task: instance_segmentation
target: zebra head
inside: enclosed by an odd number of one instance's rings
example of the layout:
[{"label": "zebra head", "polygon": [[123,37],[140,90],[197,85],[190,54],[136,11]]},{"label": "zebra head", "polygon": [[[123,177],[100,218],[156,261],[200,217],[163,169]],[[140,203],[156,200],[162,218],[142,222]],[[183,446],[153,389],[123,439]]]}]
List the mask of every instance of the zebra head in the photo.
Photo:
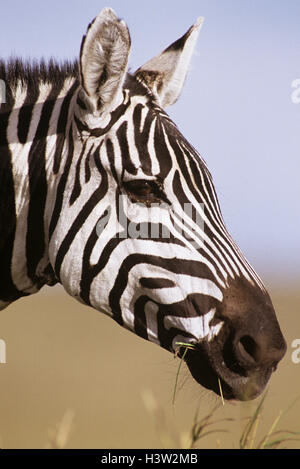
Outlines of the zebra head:
[{"label": "zebra head", "polygon": [[226,230],[209,170],[201,157],[185,139],[164,110],[178,99],[184,82],[192,53],[202,22],[201,18],[181,38],[132,74],[127,71],[131,40],[126,24],[110,9],[104,9],[89,26],[81,46],[79,65],[79,77],[69,101],[69,127],[57,177],[52,183],[52,193],[56,192],[54,207],[48,212],[50,230],[49,257],[56,276],[68,292],[80,301],[109,315],[122,326],[174,353],[182,343],[193,345],[184,357],[192,375],[200,384],[218,393],[220,380],[225,398],[252,399],[260,393],[285,352],[285,345],[270,298],[262,283]]}]

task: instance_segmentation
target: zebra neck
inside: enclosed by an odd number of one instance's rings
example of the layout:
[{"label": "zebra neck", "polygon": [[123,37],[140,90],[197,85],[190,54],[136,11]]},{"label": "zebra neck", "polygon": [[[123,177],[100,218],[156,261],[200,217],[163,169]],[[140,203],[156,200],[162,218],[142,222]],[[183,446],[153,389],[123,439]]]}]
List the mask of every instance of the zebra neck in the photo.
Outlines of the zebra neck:
[{"label": "zebra neck", "polygon": [[53,198],[52,187],[53,174],[58,172],[63,152],[71,98],[75,89],[74,81],[69,83],[54,92],[51,84],[41,84],[35,98],[30,93],[30,102],[26,103],[30,92],[24,87],[14,90],[13,105],[10,99],[10,108],[2,106],[0,116],[0,252],[1,259],[0,274],[2,281],[0,285],[0,301],[8,303],[22,296],[37,292],[45,284],[53,285],[56,280],[48,259],[48,230],[45,213]]}]

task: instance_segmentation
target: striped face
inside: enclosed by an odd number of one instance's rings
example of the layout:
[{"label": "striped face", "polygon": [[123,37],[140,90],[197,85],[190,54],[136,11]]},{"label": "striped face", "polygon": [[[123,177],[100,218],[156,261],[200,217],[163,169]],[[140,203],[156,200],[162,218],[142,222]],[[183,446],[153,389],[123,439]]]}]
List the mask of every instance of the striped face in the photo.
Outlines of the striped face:
[{"label": "striped face", "polygon": [[[53,252],[53,262],[56,274],[69,293],[89,305],[108,314],[120,324],[136,334],[173,352],[178,351],[180,343],[193,344],[185,358],[192,374],[198,382],[218,393],[220,378],[225,398],[251,399],[261,391],[284,351],[285,347],[270,299],[261,282],[232,240],[224,225],[210,173],[199,155],[184,138],[171,120],[136,77],[128,76],[124,85],[124,99],[115,112],[123,111],[116,122],[110,116],[109,130],[102,136],[102,127],[88,129],[80,109],[81,119],[75,117],[76,126],[84,136],[79,159],[70,174],[69,193],[65,194],[66,205],[62,210],[53,242],[59,249]],[[80,179],[86,183],[80,187],[77,175],[79,166],[83,172]],[[69,217],[71,227],[66,237],[66,221]],[[78,220],[78,205],[81,210]]]},{"label": "striped face", "polygon": [[[76,180],[76,174],[70,173],[70,198],[77,191],[84,221],[77,232],[78,220],[76,202],[70,207],[68,195],[53,241],[61,247],[55,255],[55,271],[72,295],[80,297],[84,302],[111,315],[116,321],[143,337],[155,342],[174,352],[179,347],[175,344],[181,341],[196,342],[208,337],[212,339],[222,327],[222,321],[215,318],[215,325],[209,325],[215,316],[216,306],[222,299],[228,276],[240,275],[245,268],[241,259],[227,235],[220,214],[210,174],[201,158],[183,137],[167,115],[135,77],[128,76],[124,85],[124,100],[119,107],[126,110],[103,136],[96,136],[101,132],[100,128],[93,128],[82,146],[80,166],[89,169],[88,180],[79,197],[80,188],[71,182]],[[68,234],[70,242],[65,241],[65,221],[70,215],[75,221]],[[77,127],[83,132],[88,132],[87,127],[80,118],[75,118]],[[212,241],[213,237],[219,238],[217,244]],[[84,248],[83,256],[76,255]],[[80,282],[73,283],[75,278],[80,278]],[[222,249],[229,251],[224,257]],[[74,274],[80,270],[80,277]]]},{"label": "striped face", "polygon": [[127,73],[130,39],[127,27],[110,9],[105,9],[90,25],[81,45],[79,70],[80,83],[73,77],[65,81],[59,97],[62,101],[56,122],[51,125],[61,129],[65,118],[65,132],[49,138],[45,169],[48,187],[44,207],[46,253],[38,265],[51,270],[67,291],[80,301],[109,315],[122,326],[172,352],[183,353],[180,342],[193,345],[184,357],[192,375],[200,384],[218,393],[221,382],[224,398],[251,399],[261,392],[285,351],[285,344],[269,297],[261,281],[249,265],[227,232],[220,211],[211,176],[203,160],[165,113],[164,108],[177,100],[182,88],[195,42],[202,23],[201,19],[181,38],[133,74]]}]

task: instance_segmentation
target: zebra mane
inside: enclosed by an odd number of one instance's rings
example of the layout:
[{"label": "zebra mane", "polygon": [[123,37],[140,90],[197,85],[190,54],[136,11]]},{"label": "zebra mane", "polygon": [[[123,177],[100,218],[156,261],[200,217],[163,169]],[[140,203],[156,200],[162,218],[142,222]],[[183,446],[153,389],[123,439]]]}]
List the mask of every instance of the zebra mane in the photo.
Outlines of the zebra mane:
[{"label": "zebra mane", "polygon": [[42,82],[57,83],[60,87],[66,78],[71,77],[78,77],[78,60],[70,61],[66,60],[62,62],[59,62],[52,58],[47,61],[45,59],[37,60],[25,60],[21,58],[15,58],[13,57],[6,60],[0,59],[0,78],[7,82],[10,86],[14,86],[19,81],[26,85],[31,85],[38,84]]},{"label": "zebra mane", "polygon": [[29,100],[30,98],[30,93],[34,99],[34,97],[38,88],[41,83],[48,83],[53,86],[54,89],[58,89],[62,87],[66,78],[74,78],[79,80],[78,64],[78,60],[59,62],[52,58],[48,60],[43,59],[39,60],[25,60],[21,58],[16,58],[12,57],[6,60],[0,59],[0,80],[3,80],[6,86],[7,91],[8,105],[10,100],[10,96],[14,89],[21,83],[21,85],[26,87],[29,93]]},{"label": "zebra mane", "polygon": [[[27,99],[33,102],[36,98],[36,94],[40,84],[44,83],[52,85],[53,91],[58,90],[62,87],[67,78],[74,78],[79,83],[79,63],[77,59],[72,60],[74,61],[67,60],[60,62],[53,58],[48,60],[42,59],[38,60],[34,59],[30,59],[26,60],[22,58],[14,57],[5,60],[0,58],[0,79],[6,84],[6,103],[10,108],[10,104],[13,104],[12,96],[16,87],[20,84],[27,88]],[[128,72],[125,83],[131,90],[137,94],[151,96],[152,94],[148,87],[138,79],[134,79],[132,74]]]}]

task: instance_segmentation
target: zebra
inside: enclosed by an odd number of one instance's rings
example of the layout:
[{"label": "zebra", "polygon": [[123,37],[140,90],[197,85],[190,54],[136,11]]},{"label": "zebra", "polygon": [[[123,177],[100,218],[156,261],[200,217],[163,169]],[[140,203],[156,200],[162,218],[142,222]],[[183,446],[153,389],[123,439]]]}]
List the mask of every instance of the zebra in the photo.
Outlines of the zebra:
[{"label": "zebra", "polygon": [[59,63],[54,60],[28,61],[15,58],[0,62],[0,78],[5,83],[6,101],[0,107],[0,138],[1,222],[0,226],[1,278],[0,289],[1,309],[21,297],[35,293],[44,285],[62,284],[67,293],[79,301],[109,316],[121,326],[183,358],[197,383],[219,395],[221,385],[224,398],[240,400],[254,399],[261,393],[286,351],[286,345],[268,292],[226,229],[210,172],[204,160],[184,137],[164,109],[177,101],[181,93],[203,19],[199,18],[187,32],[163,51],[131,74],[128,69],[131,40],[127,24],[111,9],[105,7],[89,25],[82,41],[78,60]]}]

